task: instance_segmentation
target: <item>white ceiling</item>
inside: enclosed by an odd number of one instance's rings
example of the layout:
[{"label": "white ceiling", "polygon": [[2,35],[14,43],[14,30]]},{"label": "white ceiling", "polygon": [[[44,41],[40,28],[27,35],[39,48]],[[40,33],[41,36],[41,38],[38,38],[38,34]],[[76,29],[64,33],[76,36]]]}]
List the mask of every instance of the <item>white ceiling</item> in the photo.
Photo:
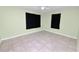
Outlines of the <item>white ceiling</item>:
[{"label": "white ceiling", "polygon": [[41,13],[54,11],[60,11],[66,8],[79,8],[79,6],[42,6],[46,8],[43,10],[41,10],[41,6],[20,6],[18,7],[25,10],[34,11],[32,12],[37,12]]}]

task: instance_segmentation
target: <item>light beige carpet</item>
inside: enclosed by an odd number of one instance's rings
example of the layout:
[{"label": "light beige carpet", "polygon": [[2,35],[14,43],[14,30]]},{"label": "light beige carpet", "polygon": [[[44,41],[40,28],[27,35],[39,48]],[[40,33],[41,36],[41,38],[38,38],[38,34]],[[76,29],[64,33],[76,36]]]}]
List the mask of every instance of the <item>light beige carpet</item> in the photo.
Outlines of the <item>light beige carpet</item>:
[{"label": "light beige carpet", "polygon": [[7,40],[4,40],[0,45],[0,51],[7,52],[75,52],[76,50],[76,41],[77,40],[73,39],[59,35],[44,31],[42,31],[40,32],[35,33],[28,35],[26,35],[19,37]]}]

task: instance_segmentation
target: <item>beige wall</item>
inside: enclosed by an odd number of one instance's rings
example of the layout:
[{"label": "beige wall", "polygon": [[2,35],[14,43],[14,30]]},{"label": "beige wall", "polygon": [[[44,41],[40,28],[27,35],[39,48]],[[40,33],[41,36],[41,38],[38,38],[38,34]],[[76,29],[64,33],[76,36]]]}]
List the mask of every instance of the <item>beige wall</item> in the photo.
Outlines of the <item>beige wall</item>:
[{"label": "beige wall", "polygon": [[[49,13],[42,13],[41,16],[42,17],[41,22],[41,26],[42,24],[41,28],[32,29],[28,30],[26,30],[25,21],[25,13],[26,11],[21,9],[19,9],[16,7],[0,7],[0,37],[4,39],[5,38],[11,37],[12,36],[16,36],[17,35],[26,33],[27,34],[40,31],[43,30],[45,30],[55,33],[63,34],[64,36],[64,34],[69,36],[73,38],[77,38],[78,34],[78,28],[79,24],[78,26],[79,22],[78,24],[79,20],[79,8],[69,8],[65,9],[62,11],[58,11],[54,12],[52,11]],[[55,29],[51,28],[53,29],[50,28],[51,20],[51,14],[53,14],[54,13],[61,13],[61,18],[60,29],[58,30],[59,29]],[[31,11],[27,11],[33,13],[40,14],[40,13],[33,12]]]},{"label": "beige wall", "polygon": [[[41,31],[41,28],[31,29],[30,30],[26,30],[26,24],[25,24],[26,21],[25,21],[25,13],[27,11],[22,10],[15,7],[0,7],[0,22],[2,22],[0,23],[1,24],[0,27],[2,30],[0,30],[0,35],[3,40],[4,38],[8,38],[13,36],[19,35],[19,34],[23,34],[26,33],[27,34],[36,32]],[[36,13],[36,14],[39,14],[39,13]],[[35,12],[33,12],[34,14]],[[31,12],[32,12],[32,11]],[[1,27],[2,27],[2,28]]]},{"label": "beige wall", "polygon": [[[1,38],[2,30],[3,26],[2,23],[3,23],[2,19],[2,15],[0,14],[0,40]],[[2,10],[0,10],[0,12],[1,14]]]},{"label": "beige wall", "polygon": [[[59,34],[69,36],[67,37],[77,38],[78,32],[78,27],[79,21],[78,23],[79,17],[79,9],[77,8],[68,8],[66,9],[65,9],[61,11],[59,11],[47,13],[42,14],[43,19],[42,17],[43,20],[43,22],[42,26],[43,24],[43,29],[44,29],[51,32]],[[50,28],[51,26],[51,14],[55,14],[56,13],[61,13],[60,27],[60,29],[56,29]]]}]

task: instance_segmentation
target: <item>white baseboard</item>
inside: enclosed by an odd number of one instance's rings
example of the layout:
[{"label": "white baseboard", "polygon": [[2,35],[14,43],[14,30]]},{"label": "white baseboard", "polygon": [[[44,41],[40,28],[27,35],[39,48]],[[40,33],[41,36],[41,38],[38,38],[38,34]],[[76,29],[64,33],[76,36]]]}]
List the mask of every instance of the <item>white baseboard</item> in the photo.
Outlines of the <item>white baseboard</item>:
[{"label": "white baseboard", "polygon": [[28,34],[26,33],[16,35],[9,37],[1,39],[1,41],[4,40],[6,40],[18,37],[25,35],[28,35],[34,33],[41,31],[43,30],[41,30],[37,31],[29,32]]},{"label": "white baseboard", "polygon": [[2,41],[3,40],[0,40],[0,44]]},{"label": "white baseboard", "polygon": [[0,45],[2,41],[0,37]]},{"label": "white baseboard", "polygon": [[65,34],[56,32],[52,32],[48,30],[44,30],[46,31],[57,34],[68,37],[73,39],[77,39],[77,37],[72,36]]},{"label": "white baseboard", "polygon": [[[20,34],[13,36],[1,39],[0,42],[2,42],[2,40],[5,40],[14,38],[19,37],[25,35],[29,35],[26,33],[22,33],[24,34]],[[77,39],[77,37],[71,36],[69,35],[56,32],[52,32],[53,33],[58,34],[64,36],[75,39]],[[29,32],[29,34],[36,33],[34,32],[38,32],[40,31],[35,31],[33,32]],[[44,31],[46,31],[50,32],[52,31],[47,30]],[[43,31],[43,30],[39,30],[42,31]]]}]

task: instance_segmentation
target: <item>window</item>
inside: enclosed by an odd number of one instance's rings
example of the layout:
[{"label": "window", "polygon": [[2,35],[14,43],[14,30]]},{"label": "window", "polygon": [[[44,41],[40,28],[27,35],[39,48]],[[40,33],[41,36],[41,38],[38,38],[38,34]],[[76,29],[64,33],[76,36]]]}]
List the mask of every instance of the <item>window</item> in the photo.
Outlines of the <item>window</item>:
[{"label": "window", "polygon": [[33,14],[29,13],[26,13],[26,29],[36,28],[40,27],[40,15]]},{"label": "window", "polygon": [[51,23],[51,28],[60,29],[60,20],[61,14],[52,14]]}]

